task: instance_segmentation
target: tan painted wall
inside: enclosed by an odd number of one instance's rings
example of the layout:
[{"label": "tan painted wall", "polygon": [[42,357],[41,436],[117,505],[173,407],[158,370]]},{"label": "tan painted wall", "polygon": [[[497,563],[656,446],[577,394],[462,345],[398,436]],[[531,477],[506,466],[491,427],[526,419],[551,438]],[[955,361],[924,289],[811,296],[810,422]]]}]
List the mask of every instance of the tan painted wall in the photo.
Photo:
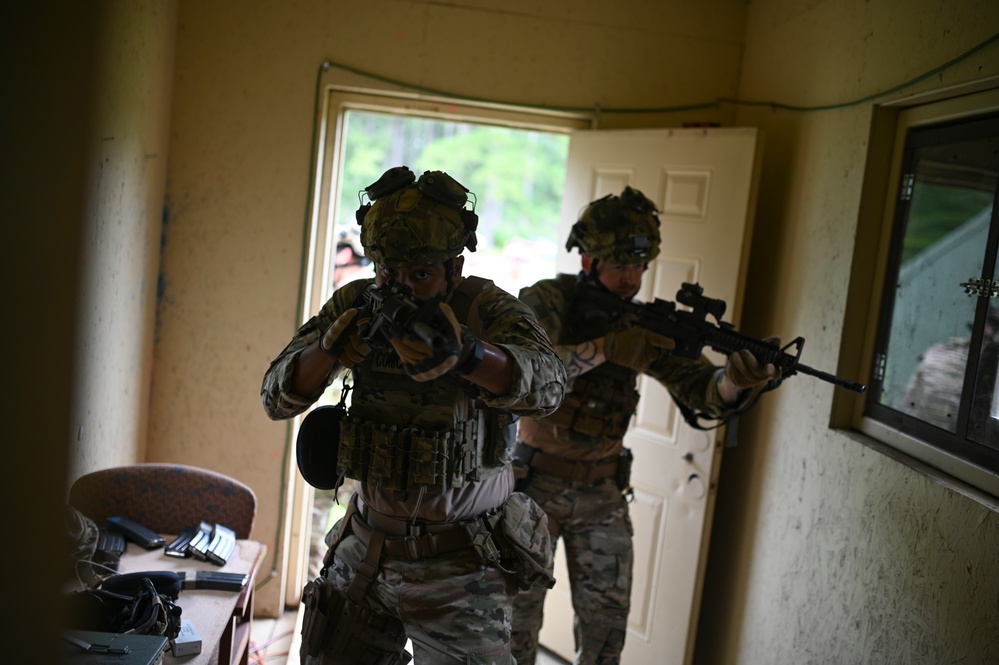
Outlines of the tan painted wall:
[{"label": "tan painted wall", "polygon": [[[317,67],[325,58],[430,88],[527,103],[577,107],[673,107],[730,96],[818,105],[854,99],[918,75],[991,35],[999,25],[994,3],[965,0],[954,3],[860,0],[662,3],[535,2],[454,5],[405,1],[284,3],[186,0],[179,3],[173,80],[164,73],[173,44],[171,3],[119,4],[102,34],[101,81],[121,80],[93,98],[101,103],[90,135],[123,137],[121,143],[89,147],[121,194],[88,173],[79,232],[85,257],[79,279],[84,375],[73,408],[61,393],[29,382],[29,397],[52,408],[52,423],[84,424],[84,438],[71,448],[77,471],[140,456],[143,390],[151,391],[146,461],[182,461],[228,472],[254,487],[261,504],[255,536],[277,548],[288,429],[265,418],[257,400],[261,373],[295,328]],[[974,661],[993,637],[996,622],[994,554],[999,548],[997,517],[881,455],[826,429],[832,393],[826,385],[799,376],[793,389],[771,395],[743,424],[743,445],[726,453],[697,661],[706,663],[907,662],[925,654],[924,662]],[[808,360],[820,369],[836,367],[870,117],[869,106],[806,115],[723,105],[717,109],[660,116],[603,114],[602,127],[714,120],[761,126],[768,137],[743,325],[751,332],[806,336]],[[158,273],[147,240],[156,236],[156,171],[169,148],[161,294],[151,388],[142,352],[150,337],[144,280]],[[994,47],[911,89],[917,91],[998,73]],[[62,377],[68,370],[48,329],[24,338],[49,349],[40,376]],[[261,612],[278,610],[280,583],[263,588]],[[110,335],[105,317],[147,332]],[[162,140],[162,108],[172,97],[168,142]],[[143,236],[124,220],[142,219]],[[69,311],[77,302],[52,299]],[[55,479],[62,455],[52,454]]]},{"label": "tan painted wall", "polygon": [[[405,0],[288,3],[199,0],[180,4],[163,270],[165,286],[160,304],[148,453],[149,460],[181,460],[227,472],[254,487],[261,505],[253,537],[268,543],[273,558],[277,549],[282,497],[288,475],[288,427],[266,419],[259,401],[259,384],[267,366],[296,328],[317,72],[325,59],[416,85],[475,97],[554,106],[673,106],[734,95],[740,59],[743,5],[737,0],[694,3],[624,2],[610,15],[603,3],[574,1],[445,3]],[[278,611],[282,579],[263,587],[257,604],[261,614]],[[719,110],[694,113],[696,119],[718,119]],[[280,568],[284,560],[278,555],[266,564]],[[625,124],[636,120],[626,115],[612,121]]]},{"label": "tan painted wall", "polygon": [[[9,566],[20,564],[5,580],[4,591],[7,598],[55,598],[62,588],[62,577],[52,571],[69,572],[64,558],[65,538],[57,529],[38,529],[39,524],[59,524],[64,503],[63,486],[66,475],[66,439],[70,426],[71,386],[76,293],[72,286],[78,273],[82,214],[86,193],[84,163],[88,149],[82,136],[90,124],[90,85],[94,75],[93,63],[87,60],[63,61],[65,54],[93,48],[96,21],[79,10],[64,13],[67,23],[54,22],[38,9],[8,7],[0,31],[4,65],[0,78],[6,96],[0,107],[0,127],[4,128],[3,164],[0,168],[0,197],[4,202],[4,239],[0,246],[0,274],[5,285],[3,342],[8,380],[4,382],[3,400],[12,406],[2,427],[5,455],[2,482],[7,532],[34,535],[30,557],[10,550],[3,557]],[[10,639],[4,656],[13,662],[54,661],[60,621],[39,621],[35,612],[8,612],[4,635],[33,637],[29,640]],[[67,97],[79,104],[78,113],[65,114],[62,107]],[[59,618],[61,608],[47,602],[48,616]],[[67,77],[62,86],[38,86],[61,76]],[[10,66],[16,53],[19,67]]]},{"label": "tan painted wall", "polygon": [[[6,3],[0,28],[3,53],[3,165],[0,177],[4,214],[3,262],[5,367],[4,400],[9,406],[4,423],[5,462],[3,487],[7,533],[27,536],[32,546],[25,552],[8,549],[4,591],[15,607],[6,613],[4,663],[59,663],[64,647],[56,632],[61,626],[59,596],[72,571],[62,530],[66,483],[76,475],[93,468],[140,461],[144,454],[151,320],[154,311],[160,213],[165,185],[167,118],[172,72],[175,4],[167,0],[136,2]],[[19,603],[39,610],[18,611]]]},{"label": "tan painted wall", "polygon": [[81,248],[82,264],[76,285],[80,306],[77,333],[74,393],[69,469],[71,478],[98,469],[145,461],[146,438],[162,216],[168,152],[169,109],[173,77],[173,47],[176,31],[176,3],[149,0],[145,2],[99,2],[102,20],[94,57],[98,73],[94,88],[95,120],[89,134],[88,197]]},{"label": "tan painted wall", "polygon": [[[725,453],[696,659],[700,663],[985,663],[997,660],[999,515],[827,427],[833,389],[806,377],[795,377],[743,422],[743,446]],[[800,113],[740,107],[737,122],[764,128],[767,140],[744,317],[746,329],[806,338],[805,363],[834,370],[837,364],[872,113],[872,101],[840,110]],[[840,0],[822,3],[763,0],[749,5],[740,98],[812,106],[849,102],[893,87],[949,61],[999,31],[999,4],[985,1],[935,2]],[[881,102],[999,73],[999,42],[970,58]]]}]

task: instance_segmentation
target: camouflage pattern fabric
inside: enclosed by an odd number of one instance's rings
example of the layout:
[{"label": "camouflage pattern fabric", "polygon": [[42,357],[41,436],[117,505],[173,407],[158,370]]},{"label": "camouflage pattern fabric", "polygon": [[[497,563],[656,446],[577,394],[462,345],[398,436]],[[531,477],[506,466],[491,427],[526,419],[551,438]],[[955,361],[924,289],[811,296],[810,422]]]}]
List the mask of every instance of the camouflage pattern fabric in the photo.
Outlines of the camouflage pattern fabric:
[{"label": "camouflage pattern fabric", "polygon": [[361,229],[361,241],[365,249],[365,255],[377,264],[397,267],[403,265],[427,265],[445,261],[460,254],[467,245],[473,252],[476,244],[474,229],[465,223],[461,209],[443,204],[422,193],[416,184],[376,200],[364,218]]},{"label": "camouflage pattern fabric", "polygon": [[[512,612],[512,600],[506,574],[496,568],[483,565],[472,548],[427,559],[413,561],[383,556],[380,570],[365,595],[365,602],[372,611],[397,617],[402,622],[413,645],[415,663],[423,665],[464,663],[490,665],[507,665],[513,663],[509,644]],[[357,536],[348,536],[338,547],[333,565],[327,572],[327,578],[337,587],[345,589],[353,578],[358,564],[364,557],[366,546]],[[388,651],[399,649],[388,634],[363,634],[358,636],[364,642]]]},{"label": "camouflage pattern fabric", "polygon": [[[535,499],[548,514],[553,556],[557,545],[556,533],[563,541],[570,574],[569,580],[575,615],[573,624],[576,649],[575,665],[586,665],[618,663],[624,645],[630,601],[633,562],[632,527],[626,501],[611,478],[589,485],[532,470],[530,481],[522,491]],[[512,648],[518,664],[529,665],[535,662],[546,589],[539,587],[519,593],[514,602]]]},{"label": "camouflage pattern fabric", "polygon": [[[515,581],[512,575],[485,563],[472,546],[462,550],[413,561],[382,555],[378,572],[363,599],[373,611],[400,618],[414,644],[416,663],[486,663],[498,665],[513,663],[509,642]],[[506,394],[492,396],[469,383],[463,387],[474,395],[477,408],[504,414],[544,417],[555,410],[563,398],[566,371],[529,308],[489,281],[472,299],[467,319],[474,320],[477,335],[506,351],[512,366],[512,386]],[[450,374],[421,384],[392,369],[398,362],[390,349],[378,349],[352,370],[355,384],[350,407],[351,416],[402,428],[418,426],[450,429],[465,416],[472,396],[454,388],[458,381]],[[290,418],[306,410],[336,378],[332,373],[313,395],[297,395],[290,389],[296,356],[318,339],[373,280],[357,280],[340,288],[312,319],[305,323],[266,371],[260,390],[265,412],[273,419]],[[327,577],[341,589],[349,582],[367,547],[352,534],[338,544]],[[502,505],[513,485],[508,452],[516,434],[511,423],[500,446],[486,440],[485,445],[501,453],[480,460],[480,465],[509,473],[509,488],[492,506]],[[449,490],[436,505],[445,506],[451,515],[469,512],[468,503],[482,498]],[[397,650],[399,646],[383,634],[359,634],[360,639],[381,649]],[[366,499],[386,496],[389,491],[361,481],[357,489]],[[432,503],[432,497],[422,498],[422,492],[408,492],[409,501],[418,507]],[[380,372],[378,386],[358,385],[370,371]],[[504,474],[495,474],[489,480],[505,478]],[[384,504],[391,505],[393,497],[387,496]],[[501,483],[492,483],[490,487],[506,487]]]},{"label": "camouflage pattern fabric", "polygon": [[[518,300],[498,287],[490,284],[475,297],[472,306],[478,319],[482,321],[482,338],[502,348],[513,361],[513,385],[506,395],[480,394],[479,399],[488,407],[505,409],[522,416],[542,417],[549,414],[561,403],[565,385],[564,367],[552,350],[545,332],[538,324],[531,310]],[[265,412],[271,419],[286,419],[302,413],[319,398],[337,376],[331,374],[325,386],[312,395],[297,395],[290,389],[295,357],[318,339],[341,314],[353,305],[360,292],[374,280],[366,279],[348,283],[336,292],[317,314],[299,328],[292,340],[270,365],[264,376],[261,388],[261,398]],[[408,402],[410,396],[399,394],[394,397]],[[382,410],[382,416],[390,417],[392,410]]]},{"label": "camouflage pattern fabric", "polygon": [[626,186],[620,196],[609,195],[590,203],[583,211],[571,230],[565,249],[570,251],[575,247],[603,261],[629,264],[650,262],[658,256],[661,238],[659,230],[660,224],[655,205],[639,191]]},{"label": "camouflage pattern fabric", "polygon": [[[611,330],[623,328],[625,321],[585,324],[569,320],[573,294],[577,276],[563,274],[554,279],[543,280],[520,291],[520,300],[534,311],[540,324],[546,329],[557,353],[564,363],[569,361],[571,353],[581,342],[601,337]],[[675,397],[691,408],[713,417],[724,417],[733,411],[722,404],[715,385],[716,368],[705,359],[695,360],[675,357],[664,349],[644,373],[657,380]],[[621,450],[621,438],[586,434],[555,428],[546,418],[521,422],[521,438],[549,453],[561,455],[568,459],[593,461],[610,457]],[[637,388],[637,373],[610,363],[604,363],[592,372],[606,375],[618,384],[613,390],[625,396]],[[591,396],[576,393],[571,382],[560,410],[591,401]],[[633,413],[621,414],[629,419]]]},{"label": "camouflage pattern fabric", "polygon": [[[518,490],[535,499],[548,514],[554,549],[560,536],[565,544],[575,618],[576,664],[618,663],[623,648],[632,580],[632,529],[626,502],[612,478],[586,485],[531,469],[529,477],[518,484]],[[600,337],[623,321],[584,324],[569,318],[580,311],[572,302],[577,276],[564,275],[541,281],[520,291],[520,299],[536,313],[564,363],[579,343]],[[728,413],[717,393],[715,374],[718,369],[706,361],[675,358],[664,350],[645,372],[686,404],[717,417]],[[592,435],[553,426],[549,419],[521,419],[519,436],[530,445],[566,460],[595,462],[615,458],[623,446],[621,437]],[[545,590],[536,588],[515,598],[513,644],[518,664],[529,665],[535,661]],[[633,391],[637,385],[637,373],[605,362],[598,369],[618,383],[614,391]],[[557,423],[561,409],[588,403],[593,396],[578,395],[570,383],[563,405],[552,417]]]}]

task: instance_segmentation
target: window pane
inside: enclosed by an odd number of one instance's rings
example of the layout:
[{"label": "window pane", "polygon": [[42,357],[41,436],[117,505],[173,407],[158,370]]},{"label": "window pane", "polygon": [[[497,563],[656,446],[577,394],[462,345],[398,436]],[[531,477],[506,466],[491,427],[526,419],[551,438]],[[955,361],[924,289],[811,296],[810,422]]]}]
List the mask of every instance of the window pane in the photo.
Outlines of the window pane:
[{"label": "window pane", "polygon": [[967,296],[961,284],[981,275],[990,226],[992,193],[980,190],[981,179],[973,162],[981,143],[975,141],[919,148],[915,151],[911,198],[901,250],[880,403],[952,432],[956,431],[977,299]]},{"label": "window pane", "polygon": [[[999,450],[999,391],[997,387],[999,375],[999,297],[993,296],[990,300],[989,310],[983,338],[982,351],[975,384],[968,438],[980,444]],[[993,283],[999,282],[999,266],[993,274]]]}]

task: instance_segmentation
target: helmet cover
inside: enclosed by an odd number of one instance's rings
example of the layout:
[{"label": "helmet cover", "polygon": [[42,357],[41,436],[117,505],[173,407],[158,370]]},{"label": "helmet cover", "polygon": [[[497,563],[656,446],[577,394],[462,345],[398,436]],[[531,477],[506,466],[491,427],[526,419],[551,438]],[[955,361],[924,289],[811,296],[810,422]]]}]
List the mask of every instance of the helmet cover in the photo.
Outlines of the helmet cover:
[{"label": "helmet cover", "polygon": [[[379,265],[394,267],[405,265],[428,265],[444,262],[460,255],[465,247],[475,251],[477,218],[474,212],[463,208],[468,198],[466,188],[442,171],[427,171],[414,183],[415,178],[395,178],[402,186],[389,192],[373,191],[378,182],[364,190],[375,203],[362,207],[358,212],[361,228],[361,240],[366,256]],[[396,167],[388,173],[407,167]]]},{"label": "helmet cover", "polygon": [[608,195],[592,202],[585,208],[572,228],[565,248],[570,251],[574,247],[598,259],[611,263],[633,264],[650,262],[658,256],[660,243],[658,211],[653,203],[638,190],[626,186],[621,195]]}]

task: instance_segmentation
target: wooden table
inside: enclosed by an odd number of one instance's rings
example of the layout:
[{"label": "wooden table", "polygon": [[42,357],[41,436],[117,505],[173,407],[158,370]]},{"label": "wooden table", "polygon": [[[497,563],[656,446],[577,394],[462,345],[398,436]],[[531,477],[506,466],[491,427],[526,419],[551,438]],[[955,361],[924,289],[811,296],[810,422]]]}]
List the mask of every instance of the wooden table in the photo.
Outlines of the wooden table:
[{"label": "wooden table", "polygon": [[[242,592],[184,589],[175,603],[182,609],[181,619],[190,620],[201,638],[203,651],[198,655],[174,657],[170,649],[166,652],[163,663],[173,665],[248,665],[249,643],[253,611],[253,589],[257,572],[266,551],[266,544],[251,540],[237,540],[235,550],[223,566],[191,558],[178,558],[166,556],[163,548],[148,551],[130,541],[119,565],[119,572],[171,571],[178,572],[204,571],[242,573],[250,575]],[[167,542],[173,539],[167,535]]]}]

